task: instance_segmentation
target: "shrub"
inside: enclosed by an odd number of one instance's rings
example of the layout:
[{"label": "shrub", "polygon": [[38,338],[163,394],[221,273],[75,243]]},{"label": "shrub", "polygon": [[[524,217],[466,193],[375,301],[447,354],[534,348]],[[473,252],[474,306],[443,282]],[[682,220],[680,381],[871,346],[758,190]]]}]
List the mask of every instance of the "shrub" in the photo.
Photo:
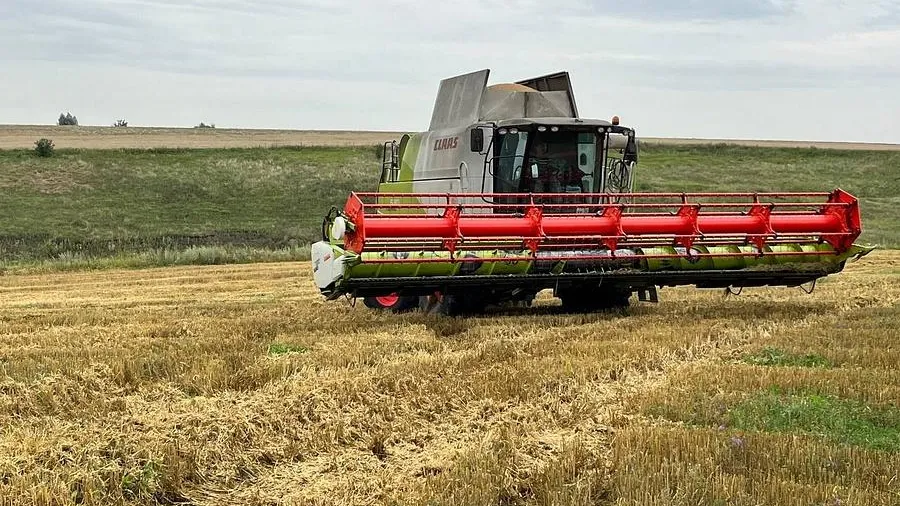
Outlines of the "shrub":
[{"label": "shrub", "polygon": [[53,155],[54,149],[54,145],[51,139],[42,138],[35,142],[35,146],[34,150],[37,155],[43,157],[48,157]]},{"label": "shrub", "polygon": [[74,116],[67,112],[67,113],[63,114],[61,113],[58,119],[58,126],[78,126],[78,121],[76,116]]},{"label": "shrub", "polygon": [[200,124],[194,127],[195,128],[202,128],[200,129],[209,128],[216,128],[215,124],[210,124],[208,125],[202,122]]},{"label": "shrub", "polygon": [[118,119],[120,120],[116,120],[112,127],[126,127],[128,126],[128,122],[124,119]]}]

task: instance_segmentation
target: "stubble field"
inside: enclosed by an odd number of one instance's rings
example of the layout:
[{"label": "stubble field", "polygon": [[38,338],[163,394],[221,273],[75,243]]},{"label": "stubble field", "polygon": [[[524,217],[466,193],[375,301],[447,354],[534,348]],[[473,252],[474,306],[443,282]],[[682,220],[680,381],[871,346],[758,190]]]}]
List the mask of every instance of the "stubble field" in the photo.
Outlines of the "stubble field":
[{"label": "stubble field", "polygon": [[[759,505],[900,505],[900,251],[880,250],[820,283],[813,296],[796,289],[753,289],[738,297],[691,289],[663,289],[659,305],[636,305],[625,312],[564,316],[545,295],[535,308],[462,319],[376,313],[344,301],[325,303],[316,293],[306,261],[125,270],[110,267],[296,259],[316,236],[322,213],[353,189],[373,190],[378,174],[373,144],[392,134],[323,133],[314,139],[301,132],[139,129],[1,129],[0,151],[1,185],[0,276],[0,504],[136,504]],[[639,191],[803,190],[842,187],[861,196],[866,242],[897,244],[898,153],[879,146],[841,146],[836,150],[720,145],[695,146],[672,140],[643,147]],[[37,137],[51,135],[61,148],[53,158],[38,159],[26,150]],[[300,148],[301,143],[360,147]]]},{"label": "stubble field", "polygon": [[341,302],[322,302],[309,279],[309,263],[281,263],[0,277],[0,361],[3,378],[0,384],[0,495],[11,503],[72,504],[164,503],[229,504],[794,504],[863,505],[899,503],[900,457],[900,348],[900,252],[879,252],[849,266],[846,272],[822,282],[811,297],[795,289],[756,289],[738,297],[690,289],[663,290],[661,304],[634,306],[625,313],[560,315],[547,297],[536,308],[467,319],[382,314]]}]

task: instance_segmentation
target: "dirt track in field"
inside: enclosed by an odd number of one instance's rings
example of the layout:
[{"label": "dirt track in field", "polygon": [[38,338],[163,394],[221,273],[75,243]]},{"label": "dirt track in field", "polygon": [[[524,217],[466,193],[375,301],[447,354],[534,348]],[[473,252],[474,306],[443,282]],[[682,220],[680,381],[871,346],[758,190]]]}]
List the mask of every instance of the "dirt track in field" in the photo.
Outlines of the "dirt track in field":
[{"label": "dirt track in field", "polygon": [[[403,134],[398,132],[297,130],[161,128],[143,127],[116,128],[87,126],[77,127],[0,125],[0,149],[14,149],[31,148],[37,139],[50,137],[58,148],[105,149],[136,148],[217,148],[240,147],[266,147],[294,145],[337,146],[368,146],[399,138]],[[691,139],[643,137],[644,142],[684,145],[718,143],[767,147],[814,147],[824,149],[868,150],[900,150],[900,144],[800,141],[718,139]]]}]

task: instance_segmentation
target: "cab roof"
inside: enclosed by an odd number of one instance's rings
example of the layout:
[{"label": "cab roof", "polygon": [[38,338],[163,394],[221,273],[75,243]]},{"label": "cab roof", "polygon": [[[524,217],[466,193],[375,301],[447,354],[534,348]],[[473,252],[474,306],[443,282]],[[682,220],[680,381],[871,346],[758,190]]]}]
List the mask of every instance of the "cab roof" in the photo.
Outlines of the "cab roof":
[{"label": "cab roof", "polygon": [[610,121],[597,119],[555,117],[542,118],[517,118],[501,120],[494,123],[497,127],[501,128],[520,127],[524,126],[541,125],[567,127],[581,127],[598,128],[603,127],[607,128],[613,132],[626,134],[634,131],[631,128],[620,125],[613,125]]}]

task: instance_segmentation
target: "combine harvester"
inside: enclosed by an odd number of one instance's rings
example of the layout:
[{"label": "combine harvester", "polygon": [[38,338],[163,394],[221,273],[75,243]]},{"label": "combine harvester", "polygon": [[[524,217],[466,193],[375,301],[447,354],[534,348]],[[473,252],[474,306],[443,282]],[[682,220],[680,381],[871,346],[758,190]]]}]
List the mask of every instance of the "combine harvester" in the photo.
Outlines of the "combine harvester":
[{"label": "combine harvester", "polygon": [[376,193],[352,193],[342,211],[334,207],[323,222],[323,240],[312,246],[314,278],[322,293],[330,300],[342,296],[363,297],[368,307],[401,311],[417,307],[445,314],[477,312],[489,305],[512,303],[529,305],[539,291],[551,288],[566,310],[584,312],[627,305],[633,292],[642,300],[657,301],[657,286],[695,285],[701,288],[737,288],[763,286],[801,286],[843,269],[845,261],[870,251],[853,243],[861,231],[858,199],[844,191],[793,193],[632,193],[638,148],[634,130],[613,121],[579,119],[568,73],[560,73],[509,84],[487,86],[488,70],[442,80],[428,131],[386,143],[380,184]]}]

